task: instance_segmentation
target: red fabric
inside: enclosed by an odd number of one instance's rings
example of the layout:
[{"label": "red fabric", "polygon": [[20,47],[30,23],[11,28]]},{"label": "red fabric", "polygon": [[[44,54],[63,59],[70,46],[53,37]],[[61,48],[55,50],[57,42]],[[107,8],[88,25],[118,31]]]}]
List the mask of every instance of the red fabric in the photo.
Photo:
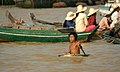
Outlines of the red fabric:
[{"label": "red fabric", "polygon": [[87,26],[84,32],[88,32],[93,30],[96,26],[94,25],[89,25],[91,26]]},{"label": "red fabric", "polygon": [[88,20],[89,25],[96,25],[94,24],[95,22],[96,17],[94,16],[90,16]]}]

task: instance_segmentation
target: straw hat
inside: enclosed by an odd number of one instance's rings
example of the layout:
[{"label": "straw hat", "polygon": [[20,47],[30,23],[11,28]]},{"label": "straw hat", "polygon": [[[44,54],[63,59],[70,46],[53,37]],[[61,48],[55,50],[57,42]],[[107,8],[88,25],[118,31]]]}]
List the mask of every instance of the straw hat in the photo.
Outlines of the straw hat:
[{"label": "straw hat", "polygon": [[114,9],[115,9],[119,7],[118,5],[114,4],[110,7]]},{"label": "straw hat", "polygon": [[110,11],[112,12],[113,11],[117,8],[119,8],[119,6],[114,4],[112,5],[111,6]]},{"label": "straw hat", "polygon": [[76,13],[84,11],[88,8],[86,7],[83,6],[83,5],[79,5],[78,4]]},{"label": "straw hat", "polygon": [[119,8],[119,6],[115,4],[111,5],[110,11],[114,11],[115,9]]},{"label": "straw hat", "polygon": [[114,9],[112,8],[110,8],[111,13]]},{"label": "straw hat", "polygon": [[98,10],[99,9],[90,8],[89,11],[88,17],[89,16],[97,12]]},{"label": "straw hat", "polygon": [[106,17],[110,17],[111,15],[111,11],[109,11],[103,16]]},{"label": "straw hat", "polygon": [[66,18],[64,19],[68,20],[71,20],[76,17],[76,14],[70,11],[69,13],[68,11]]}]

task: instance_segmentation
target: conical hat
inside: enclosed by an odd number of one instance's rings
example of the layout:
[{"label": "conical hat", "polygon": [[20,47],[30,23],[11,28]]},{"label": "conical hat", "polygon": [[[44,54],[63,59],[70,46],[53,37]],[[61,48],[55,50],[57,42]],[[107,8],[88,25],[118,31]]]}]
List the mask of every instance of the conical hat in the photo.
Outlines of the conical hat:
[{"label": "conical hat", "polygon": [[113,4],[110,9],[111,12],[115,10],[115,9],[119,7],[118,5],[114,4]]},{"label": "conical hat", "polygon": [[70,11],[71,12],[68,12],[66,17],[65,20],[71,20],[76,17],[76,14]]},{"label": "conical hat", "polygon": [[111,11],[109,11],[103,16],[106,17],[110,17],[111,15]]},{"label": "conical hat", "polygon": [[115,9],[119,7],[118,5],[114,4],[110,7],[114,9]]},{"label": "conical hat", "polygon": [[88,8],[86,7],[83,6],[83,5],[79,5],[78,4],[76,13],[84,11]]},{"label": "conical hat", "polygon": [[89,11],[88,17],[89,16],[97,12],[98,10],[99,9],[90,8]]}]

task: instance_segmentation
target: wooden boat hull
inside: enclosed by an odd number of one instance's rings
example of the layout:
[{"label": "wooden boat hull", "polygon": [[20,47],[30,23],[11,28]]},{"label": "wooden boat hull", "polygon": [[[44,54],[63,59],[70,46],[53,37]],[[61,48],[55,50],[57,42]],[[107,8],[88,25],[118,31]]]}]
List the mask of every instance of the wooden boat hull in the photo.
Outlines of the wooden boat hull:
[{"label": "wooden boat hull", "polygon": [[[35,42],[64,42],[69,41],[69,38],[67,33],[62,33],[58,31],[52,30],[24,30],[20,29],[6,28],[0,28],[0,39],[3,39],[11,41],[20,41]],[[88,38],[91,33],[92,32],[87,32],[85,33],[78,33],[78,39],[81,40]]]}]

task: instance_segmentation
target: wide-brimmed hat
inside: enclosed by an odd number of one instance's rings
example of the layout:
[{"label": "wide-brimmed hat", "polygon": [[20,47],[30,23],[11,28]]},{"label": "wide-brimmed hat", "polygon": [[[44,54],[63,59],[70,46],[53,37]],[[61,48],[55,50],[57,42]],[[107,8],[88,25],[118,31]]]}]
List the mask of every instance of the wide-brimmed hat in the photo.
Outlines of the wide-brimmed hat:
[{"label": "wide-brimmed hat", "polygon": [[115,4],[114,3],[111,7],[114,9],[118,8],[119,6]]},{"label": "wide-brimmed hat", "polygon": [[89,10],[89,14],[86,16],[89,16],[97,12],[98,10],[99,9],[90,8]]},{"label": "wide-brimmed hat", "polygon": [[83,6],[83,5],[79,5],[78,4],[76,13],[84,11],[88,8],[86,7]]},{"label": "wide-brimmed hat", "polygon": [[71,20],[76,17],[76,14],[71,11],[69,12],[68,12],[66,17],[65,20]]},{"label": "wide-brimmed hat", "polygon": [[108,11],[105,15],[104,13],[104,17],[110,17],[112,12],[110,11]]},{"label": "wide-brimmed hat", "polygon": [[110,11],[114,11],[115,9],[119,8],[119,6],[115,4],[111,5]]}]

